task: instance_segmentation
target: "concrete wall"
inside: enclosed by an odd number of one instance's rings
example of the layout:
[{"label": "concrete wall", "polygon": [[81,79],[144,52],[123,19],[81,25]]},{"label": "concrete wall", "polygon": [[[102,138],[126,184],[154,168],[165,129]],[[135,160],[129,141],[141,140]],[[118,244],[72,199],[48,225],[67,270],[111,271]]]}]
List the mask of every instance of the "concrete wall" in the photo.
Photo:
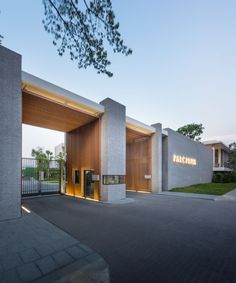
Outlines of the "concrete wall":
[{"label": "concrete wall", "polygon": [[163,137],[162,138],[162,190],[168,190],[168,177],[169,173],[168,166],[168,138],[169,137],[165,136]]},{"label": "concrete wall", "polygon": [[[178,187],[186,186],[194,184],[211,182],[212,178],[212,150],[208,148],[204,145],[199,142],[196,142],[170,129],[164,129],[168,131],[168,137],[163,138],[163,190],[169,190],[173,188]],[[173,156],[174,154],[188,157],[196,159],[197,163],[196,165],[184,164],[173,162]]]},{"label": "concrete wall", "polygon": [[152,125],[156,130],[156,133],[152,135],[152,148],[151,152],[152,160],[152,192],[154,193],[158,193],[162,191],[162,125],[159,123]]},{"label": "concrete wall", "polygon": [[[126,175],[126,129],[125,125],[126,113],[126,107],[116,102],[109,98],[107,98],[100,103],[105,107],[105,112],[101,118],[101,168],[101,176],[106,175]],[[100,192],[101,200],[103,201],[110,202],[117,201],[126,197],[126,191],[125,184],[113,185],[103,185],[102,178],[101,179]]]},{"label": "concrete wall", "polygon": [[0,126],[1,131],[0,138],[0,220],[12,219],[21,216],[21,210],[20,206],[21,202],[21,153],[22,149],[21,145],[22,141],[21,106],[21,102],[22,98],[21,93],[21,56],[1,46],[0,47]]}]

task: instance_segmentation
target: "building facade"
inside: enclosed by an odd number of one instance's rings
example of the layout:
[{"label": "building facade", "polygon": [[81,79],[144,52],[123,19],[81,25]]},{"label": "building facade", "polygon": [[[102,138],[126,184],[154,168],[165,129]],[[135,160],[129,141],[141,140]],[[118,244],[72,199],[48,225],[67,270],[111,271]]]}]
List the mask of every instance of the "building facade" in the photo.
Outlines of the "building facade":
[{"label": "building facade", "polygon": [[210,149],[212,149],[213,171],[216,172],[231,172],[234,170],[230,168],[229,160],[230,156],[230,150],[223,142],[213,140],[215,141],[208,141],[202,142]]},{"label": "building facade", "polygon": [[60,154],[63,155],[65,150],[64,151],[65,146],[64,143],[61,143],[57,145],[54,147],[54,156],[55,158],[59,156]]},{"label": "building facade", "polygon": [[181,187],[188,186],[193,184],[206,183],[211,181],[212,177],[212,150],[208,148],[203,144],[199,142],[194,141],[170,129],[166,129],[168,136],[163,139],[163,190],[169,190],[175,187]]},{"label": "building facade", "polygon": [[66,166],[66,194],[81,197],[108,202],[118,201],[126,197],[126,190],[142,191],[156,193],[176,187],[200,183],[210,182],[212,177],[212,150],[201,144],[181,135],[170,129],[163,129],[161,124],[157,123],[150,126],[127,116],[125,106],[109,98],[97,103],[36,77],[21,70],[21,56],[5,48],[0,45],[0,80],[1,134],[0,138],[1,146],[0,170],[2,181],[2,185],[0,189],[0,207],[1,211],[0,220],[14,218],[20,216],[21,188],[21,145],[22,141],[21,132],[23,123],[64,132],[65,136]]}]

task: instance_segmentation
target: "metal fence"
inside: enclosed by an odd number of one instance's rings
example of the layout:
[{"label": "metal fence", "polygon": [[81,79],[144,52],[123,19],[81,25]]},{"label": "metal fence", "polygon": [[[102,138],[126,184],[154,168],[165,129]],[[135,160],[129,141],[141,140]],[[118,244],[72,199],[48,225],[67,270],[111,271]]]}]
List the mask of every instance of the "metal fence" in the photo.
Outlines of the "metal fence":
[{"label": "metal fence", "polygon": [[43,194],[47,194],[60,193],[63,186],[64,165],[62,161],[54,160],[38,160],[31,158],[22,158],[22,196],[38,195]]}]

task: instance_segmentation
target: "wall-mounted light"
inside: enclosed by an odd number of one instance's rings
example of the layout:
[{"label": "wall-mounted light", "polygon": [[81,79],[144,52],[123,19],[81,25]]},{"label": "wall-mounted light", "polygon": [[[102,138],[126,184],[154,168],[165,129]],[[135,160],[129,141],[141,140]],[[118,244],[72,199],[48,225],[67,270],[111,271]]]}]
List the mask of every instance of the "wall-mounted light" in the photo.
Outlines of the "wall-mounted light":
[{"label": "wall-mounted light", "polygon": [[147,180],[148,180],[152,179],[152,175],[144,175],[144,179]]}]

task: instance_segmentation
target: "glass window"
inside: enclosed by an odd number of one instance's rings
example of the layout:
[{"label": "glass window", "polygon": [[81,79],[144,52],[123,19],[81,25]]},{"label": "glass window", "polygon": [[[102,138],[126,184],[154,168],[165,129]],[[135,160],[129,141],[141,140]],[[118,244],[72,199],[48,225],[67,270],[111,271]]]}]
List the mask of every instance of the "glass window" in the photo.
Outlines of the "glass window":
[{"label": "glass window", "polygon": [[74,170],[74,184],[79,184],[80,182],[80,171],[78,170]]},{"label": "glass window", "polygon": [[124,184],[125,184],[125,176],[123,175],[103,175],[103,184],[106,185]]}]

